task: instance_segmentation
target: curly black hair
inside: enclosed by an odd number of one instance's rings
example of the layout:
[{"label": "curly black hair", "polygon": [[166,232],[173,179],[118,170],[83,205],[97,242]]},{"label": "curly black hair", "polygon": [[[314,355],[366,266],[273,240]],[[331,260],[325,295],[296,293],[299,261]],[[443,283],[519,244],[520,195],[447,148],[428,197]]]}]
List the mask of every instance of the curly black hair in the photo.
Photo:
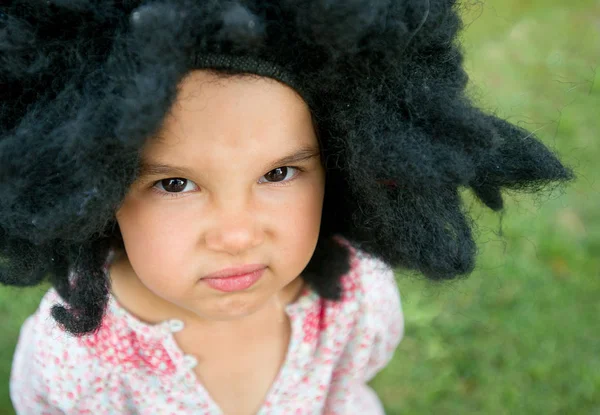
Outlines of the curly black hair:
[{"label": "curly black hair", "polygon": [[[471,273],[477,256],[470,219],[461,202],[460,189],[469,187],[481,202],[497,212],[503,208],[501,189],[539,191],[554,182],[573,180],[575,174],[530,132],[475,107],[464,91],[469,78],[463,68],[463,53],[456,37],[463,27],[456,0],[165,0],[53,0],[47,1],[15,0],[0,8],[0,283],[29,287],[48,279],[68,306],[55,306],[51,314],[70,334],[83,335],[99,328],[111,287],[104,266],[110,250],[123,245],[114,215],[139,172],[140,147],[158,131],[176,96],[178,82],[194,67],[193,61],[211,54],[253,58],[278,65],[294,78],[290,81],[309,106],[319,138],[327,176],[322,225],[316,252],[302,275],[321,297],[339,299],[341,277],[348,269],[348,252],[332,238],[337,234],[390,264],[440,280]],[[230,70],[217,71],[225,76],[238,76]]]}]

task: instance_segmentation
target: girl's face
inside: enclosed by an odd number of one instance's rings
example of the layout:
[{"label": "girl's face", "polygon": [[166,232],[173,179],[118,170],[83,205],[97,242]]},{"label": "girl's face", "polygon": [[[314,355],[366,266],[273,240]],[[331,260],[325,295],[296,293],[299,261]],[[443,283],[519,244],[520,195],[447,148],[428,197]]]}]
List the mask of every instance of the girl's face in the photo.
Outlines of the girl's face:
[{"label": "girl's face", "polygon": [[[116,215],[124,241],[127,258],[136,277],[152,293],[169,303],[207,320],[232,320],[249,315],[275,300],[285,287],[298,278],[313,254],[319,234],[324,193],[325,173],[320,161],[318,144],[308,107],[292,89],[271,79],[238,77],[223,79],[207,71],[192,71],[181,83],[177,101],[157,137],[150,140],[142,151],[143,167]],[[258,263],[266,267],[260,279],[247,289],[230,292],[218,290],[203,280],[204,276],[227,268]]]}]

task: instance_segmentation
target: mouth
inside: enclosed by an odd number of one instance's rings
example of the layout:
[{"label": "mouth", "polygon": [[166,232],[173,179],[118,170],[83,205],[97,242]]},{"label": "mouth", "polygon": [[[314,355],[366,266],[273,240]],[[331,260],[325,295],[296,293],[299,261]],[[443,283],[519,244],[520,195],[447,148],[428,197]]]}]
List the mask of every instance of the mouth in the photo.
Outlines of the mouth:
[{"label": "mouth", "polygon": [[247,264],[245,265],[227,268],[221,270],[204,276],[203,279],[227,278],[231,277],[244,275],[249,274],[267,267],[263,264]]},{"label": "mouth", "polygon": [[199,280],[210,287],[217,290],[225,292],[230,292],[241,291],[249,288],[253,285],[263,276],[266,266],[264,265],[244,265],[246,266],[225,269],[208,275]]}]

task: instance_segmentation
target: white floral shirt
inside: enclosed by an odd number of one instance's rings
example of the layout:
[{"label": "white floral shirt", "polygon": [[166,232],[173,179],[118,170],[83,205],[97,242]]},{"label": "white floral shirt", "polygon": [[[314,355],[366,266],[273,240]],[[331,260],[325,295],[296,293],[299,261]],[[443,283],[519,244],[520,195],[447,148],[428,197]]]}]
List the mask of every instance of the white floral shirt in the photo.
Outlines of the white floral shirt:
[{"label": "white floral shirt", "polygon": [[[183,415],[188,414],[217,415],[223,413],[196,378],[192,369],[197,363],[193,355],[184,355],[172,335],[184,327],[180,320],[171,320],[155,325],[145,324],[127,312],[111,295],[105,317],[99,331],[92,335],[77,337],[65,334],[50,316],[51,306],[62,301],[53,288],[44,297],[37,311],[23,325],[13,362],[9,392],[18,415],[88,414],[92,415],[113,414]],[[296,301],[285,308],[291,322],[292,332],[286,358],[257,415],[278,414],[384,414],[382,406],[374,391],[365,384],[389,362],[403,335],[403,319],[399,294],[392,269],[380,260],[348,245],[351,250],[351,270],[342,277],[343,294],[340,302],[322,299],[309,288],[305,288]]]}]

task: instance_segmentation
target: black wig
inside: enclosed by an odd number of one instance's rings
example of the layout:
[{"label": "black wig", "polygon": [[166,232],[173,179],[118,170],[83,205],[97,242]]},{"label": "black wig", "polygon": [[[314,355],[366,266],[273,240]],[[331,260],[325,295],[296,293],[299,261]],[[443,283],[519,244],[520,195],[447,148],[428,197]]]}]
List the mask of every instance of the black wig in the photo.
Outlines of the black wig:
[{"label": "black wig", "polygon": [[[158,131],[176,98],[178,82],[205,57],[218,55],[271,63],[290,76],[288,82],[308,103],[320,141],[327,177],[321,234],[314,255],[302,276],[324,298],[337,299],[340,295],[339,278],[348,270],[348,254],[332,237],[338,234],[395,267],[417,271],[432,279],[447,279],[473,272],[476,253],[471,224],[460,199],[460,189],[469,187],[483,204],[496,211],[503,209],[501,189],[538,191],[552,182],[570,180],[575,176],[531,133],[474,107],[464,90],[469,79],[463,68],[463,54],[456,37],[463,27],[455,0],[49,0],[14,0],[0,7],[0,283],[27,287],[49,279],[68,306],[54,306],[53,317],[72,334],[90,333],[100,326],[111,284],[103,268],[109,251],[123,242],[114,216],[139,170],[140,148]],[[224,76],[236,75],[232,68],[220,68]]]}]

